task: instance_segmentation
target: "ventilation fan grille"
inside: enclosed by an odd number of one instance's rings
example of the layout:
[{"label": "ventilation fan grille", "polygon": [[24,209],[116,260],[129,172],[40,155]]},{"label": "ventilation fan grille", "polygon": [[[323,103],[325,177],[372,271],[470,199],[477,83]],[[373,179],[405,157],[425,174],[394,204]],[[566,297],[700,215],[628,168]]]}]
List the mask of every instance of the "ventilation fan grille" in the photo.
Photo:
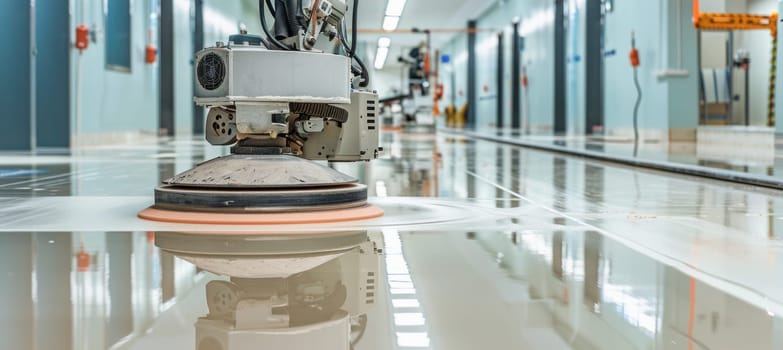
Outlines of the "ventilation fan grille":
[{"label": "ventilation fan grille", "polygon": [[225,63],[221,57],[214,53],[209,53],[202,57],[197,66],[197,72],[199,84],[204,88],[208,90],[214,90],[221,86],[225,78],[226,72],[226,67]]}]

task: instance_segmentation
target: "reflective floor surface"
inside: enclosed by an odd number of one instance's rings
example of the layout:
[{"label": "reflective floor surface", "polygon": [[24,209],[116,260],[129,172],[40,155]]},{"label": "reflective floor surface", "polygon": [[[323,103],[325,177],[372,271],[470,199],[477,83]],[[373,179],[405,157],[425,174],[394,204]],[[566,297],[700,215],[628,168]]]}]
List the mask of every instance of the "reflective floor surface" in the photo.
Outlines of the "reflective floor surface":
[{"label": "reflective floor surface", "polygon": [[152,190],[160,180],[225,152],[194,139],[80,150],[69,154],[0,154],[0,273],[4,278],[0,291],[6,306],[0,316],[0,349],[194,349],[199,350],[270,349],[783,349],[783,195],[778,191],[614,165],[458,137],[431,134],[384,133],[384,158],[368,164],[338,164],[334,166],[369,185],[372,203],[386,210],[384,218],[341,224],[251,227],[200,226],[153,223],[137,219],[134,214],[152,203]]},{"label": "reflective floor surface", "polygon": [[628,137],[609,137],[559,136],[532,134],[526,134],[520,131],[487,129],[471,132],[489,137],[522,141],[544,146],[562,148],[567,150],[596,152],[600,154],[617,157],[629,157],[652,161],[661,161],[690,166],[697,166],[724,171],[728,171],[759,176],[769,176],[783,183],[783,140],[778,136],[774,139],[775,147],[764,148],[754,147],[718,146],[711,144],[700,144],[696,142],[666,142],[656,139],[642,140],[635,152],[633,139]]}]

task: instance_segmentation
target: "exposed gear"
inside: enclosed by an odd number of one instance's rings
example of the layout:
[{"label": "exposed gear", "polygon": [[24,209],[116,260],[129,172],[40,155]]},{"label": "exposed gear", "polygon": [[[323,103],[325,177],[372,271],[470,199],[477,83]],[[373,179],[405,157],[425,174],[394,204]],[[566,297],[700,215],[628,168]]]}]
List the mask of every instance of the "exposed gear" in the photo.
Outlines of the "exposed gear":
[{"label": "exposed gear", "polygon": [[320,117],[342,123],[348,122],[349,111],[332,105],[317,103],[290,103],[290,112],[310,116]]}]

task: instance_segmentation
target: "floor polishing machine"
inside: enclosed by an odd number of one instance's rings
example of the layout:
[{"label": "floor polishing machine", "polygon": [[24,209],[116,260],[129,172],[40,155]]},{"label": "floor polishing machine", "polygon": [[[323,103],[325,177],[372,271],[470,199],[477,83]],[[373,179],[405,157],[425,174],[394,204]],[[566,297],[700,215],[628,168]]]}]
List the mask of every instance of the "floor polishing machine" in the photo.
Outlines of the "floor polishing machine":
[{"label": "floor polishing machine", "polygon": [[[206,108],[205,138],[211,145],[230,146],[231,154],[204,162],[163,182],[155,191],[155,204],[139,214],[141,218],[160,221],[219,224],[278,224],[356,220],[382,216],[382,210],[367,204],[367,187],[353,178],[316,161],[343,162],[369,161],[377,158],[382,150],[378,144],[378,114],[380,110],[377,92],[367,89],[369,81],[366,67],[355,54],[356,30],[350,45],[345,38],[345,16],[349,9],[345,0],[277,0],[274,8],[269,9],[275,19],[274,29],[267,28],[265,6],[271,6],[273,2],[261,0],[259,5],[265,37],[240,33],[229,37],[229,41],[198,51],[195,56],[195,103]],[[354,25],[358,0],[353,0]]]}]

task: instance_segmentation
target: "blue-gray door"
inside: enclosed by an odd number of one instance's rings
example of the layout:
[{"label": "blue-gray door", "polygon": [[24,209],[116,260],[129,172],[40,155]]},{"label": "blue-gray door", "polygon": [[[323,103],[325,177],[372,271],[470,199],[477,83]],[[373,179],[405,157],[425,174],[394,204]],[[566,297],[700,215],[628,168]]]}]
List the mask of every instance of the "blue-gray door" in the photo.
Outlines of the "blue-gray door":
[{"label": "blue-gray door", "polygon": [[31,54],[31,1],[0,1],[0,33],[4,33],[3,38],[4,46],[7,51],[3,56],[3,64],[0,70],[0,105],[2,109],[0,113],[0,125],[2,132],[0,139],[0,151],[13,150],[29,150],[31,146]]},{"label": "blue-gray door", "polygon": [[70,146],[70,72],[69,68],[71,44],[70,34],[74,32],[69,23],[69,2],[60,0],[36,0],[36,29],[36,53],[35,57],[36,71],[36,114],[36,147],[66,148]]}]

